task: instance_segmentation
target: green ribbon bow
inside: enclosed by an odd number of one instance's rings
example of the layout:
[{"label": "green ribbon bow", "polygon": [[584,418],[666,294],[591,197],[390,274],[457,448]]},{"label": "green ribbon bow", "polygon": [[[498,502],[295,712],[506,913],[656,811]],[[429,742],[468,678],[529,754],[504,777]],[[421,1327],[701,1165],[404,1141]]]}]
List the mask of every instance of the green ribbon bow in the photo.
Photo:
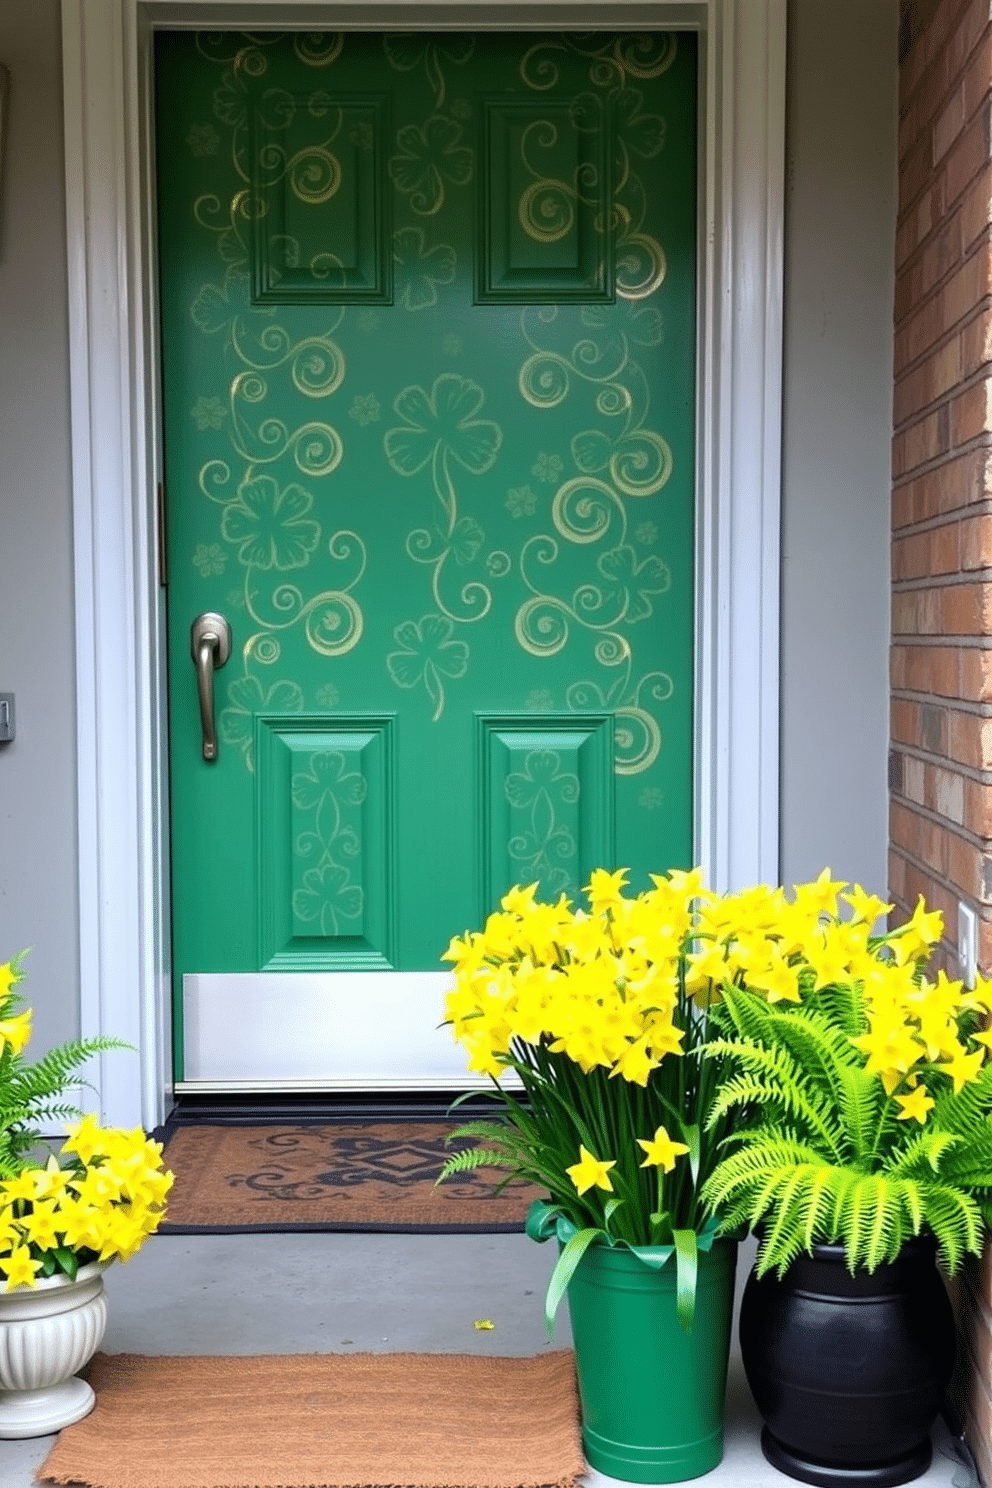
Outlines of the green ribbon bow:
[{"label": "green ribbon bow", "polygon": [[712,1215],[698,1232],[692,1229],[672,1229],[672,1244],[649,1246],[633,1246],[610,1235],[602,1228],[579,1229],[560,1207],[543,1201],[536,1201],[531,1204],[525,1223],[525,1232],[533,1241],[542,1242],[555,1237],[562,1248],[550,1280],[545,1301],[545,1321],[549,1339],[553,1339],[554,1321],[557,1309],[582,1258],[589,1246],[596,1243],[627,1249],[652,1270],[661,1270],[674,1254],[676,1270],[676,1310],[680,1327],[686,1332],[691,1331],[694,1319],[699,1252],[709,1252],[720,1229],[719,1219]]}]

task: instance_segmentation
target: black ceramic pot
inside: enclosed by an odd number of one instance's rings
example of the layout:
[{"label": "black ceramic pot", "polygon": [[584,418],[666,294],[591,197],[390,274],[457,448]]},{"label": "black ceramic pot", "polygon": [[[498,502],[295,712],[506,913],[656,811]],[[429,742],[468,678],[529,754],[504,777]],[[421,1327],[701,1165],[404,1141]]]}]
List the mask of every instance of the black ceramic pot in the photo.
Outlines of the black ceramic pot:
[{"label": "black ceramic pot", "polygon": [[910,1241],[895,1262],[850,1275],[842,1245],[815,1245],[812,1255],[798,1258],[780,1281],[772,1272],[759,1281],[753,1270],[744,1292],[740,1320],[741,1353],[750,1388],[765,1423],[761,1444],[767,1460],[792,1478],[829,1488],[892,1488],[925,1473],[931,1459],[929,1432],[941,1406],[954,1363],[955,1325],[950,1302],[935,1263],[935,1243],[922,1238]]}]

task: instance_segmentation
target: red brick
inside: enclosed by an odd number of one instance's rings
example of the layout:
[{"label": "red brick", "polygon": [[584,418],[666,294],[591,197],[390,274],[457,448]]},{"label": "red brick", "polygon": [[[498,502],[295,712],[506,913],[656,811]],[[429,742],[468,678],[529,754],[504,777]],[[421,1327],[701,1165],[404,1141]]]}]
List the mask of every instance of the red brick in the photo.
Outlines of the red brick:
[{"label": "red brick", "polygon": [[951,406],[951,436],[953,444],[958,446],[967,443],[992,429],[992,383],[983,380],[955,397]]},{"label": "red brick", "polygon": [[960,375],[965,378],[969,377],[992,360],[992,312],[985,310],[962,329],[960,341]]},{"label": "red brick", "polygon": [[955,141],[945,161],[947,202],[954,202],[989,160],[989,120],[987,107],[983,107],[973,120]]},{"label": "red brick", "polygon": [[975,846],[955,834],[948,833],[948,858],[946,874],[956,891],[962,892],[969,897],[976,898],[979,893],[981,881],[981,853]]},{"label": "red brick", "polygon": [[961,215],[962,239],[965,252],[992,224],[992,165],[987,165],[979,172],[962,197]]},{"label": "red brick", "polygon": [[914,218],[911,216],[902,222],[897,231],[896,238],[895,264],[897,274],[905,264],[918,245],[919,239]]},{"label": "red brick", "polygon": [[932,163],[931,154],[931,143],[928,137],[924,134],[918,137],[901,161],[899,171],[899,211],[901,212],[913,203],[926,186],[931,172]]},{"label": "red brick", "polygon": [[920,633],[918,598],[918,593],[912,592],[893,593],[891,606],[892,612],[891,627],[894,635],[915,635]]},{"label": "red brick", "polygon": [[984,514],[979,516],[963,519],[960,526],[961,568],[966,571],[992,567],[992,515]]},{"label": "red brick", "polygon": [[891,843],[906,850],[912,856],[919,859],[921,847],[923,819],[917,812],[907,808],[894,800],[890,805],[889,818],[889,834]]},{"label": "red brick", "polygon": [[978,959],[984,974],[988,975],[992,966],[992,922],[984,918],[979,920],[978,932],[979,936]]},{"label": "red brick", "polygon": [[969,119],[976,112],[983,101],[988,98],[992,84],[992,33],[987,32],[971,51],[965,69],[962,87],[964,118]]},{"label": "red brick", "polygon": [[992,616],[992,585],[977,583],[964,583],[949,586],[941,590],[941,630],[944,635],[982,636],[989,633]]},{"label": "red brick", "polygon": [[961,774],[941,767],[928,766],[928,791],[926,804],[939,816],[957,826],[963,826],[965,819],[965,780]]},{"label": "red brick", "polygon": [[950,438],[948,412],[947,408],[939,408],[918,421],[896,436],[893,442],[893,474],[900,475],[930,462],[948,450]]},{"label": "red brick", "polygon": [[958,21],[952,40],[952,51],[949,59],[956,70],[960,70],[971,55],[988,29],[990,18],[990,8],[988,0],[973,0]]},{"label": "red brick", "polygon": [[992,701],[992,653],[984,646],[980,648],[962,648],[959,659],[960,673],[959,694],[963,700],[979,703]]},{"label": "red brick", "polygon": [[930,648],[930,683],[929,690],[941,697],[953,698],[957,695],[959,687],[959,662],[956,648]]},{"label": "red brick", "polygon": [[947,753],[951,760],[968,767],[977,769],[984,767],[984,757],[992,738],[986,736],[985,729],[986,721],[972,714],[951,711],[948,718],[948,734]]},{"label": "red brick", "polygon": [[890,708],[890,730],[893,741],[914,746],[918,744],[918,734],[915,704],[898,699],[893,699]]},{"label": "red brick", "polygon": [[942,330],[948,330],[971,314],[979,301],[989,294],[992,289],[992,245],[980,239],[975,250],[950,280],[941,292],[941,310],[944,318]]},{"label": "red brick", "polygon": [[896,331],[894,345],[894,368],[897,378],[915,360],[941,339],[946,330],[953,327],[953,319],[945,317],[939,293],[926,301],[901,320],[895,319]]},{"label": "red brick", "polygon": [[958,572],[960,567],[960,527],[958,522],[952,521],[930,531],[930,565],[928,571],[931,575],[948,575]]},{"label": "red brick", "polygon": [[946,877],[948,873],[950,835],[945,827],[924,817],[920,817],[920,856],[923,862],[941,877]]},{"label": "red brick", "polygon": [[890,849],[888,855],[888,885],[886,891],[886,896],[898,898],[902,896],[905,878],[905,861],[901,854],[895,852]]},{"label": "red brick", "polygon": [[963,82],[954,89],[934,123],[932,131],[932,159],[935,168],[963,132],[965,120],[965,96]]},{"label": "red brick", "polygon": [[971,831],[983,839],[992,839],[992,785],[969,779],[964,780],[964,808],[965,818]]},{"label": "red brick", "polygon": [[906,679],[909,648],[895,645],[890,647],[889,658],[889,678],[890,688],[894,690],[902,690],[908,686]]},{"label": "red brick", "polygon": [[960,337],[955,337],[928,356],[926,360],[899,379],[894,388],[893,411],[894,422],[897,427],[953,388],[962,380],[962,343]]}]

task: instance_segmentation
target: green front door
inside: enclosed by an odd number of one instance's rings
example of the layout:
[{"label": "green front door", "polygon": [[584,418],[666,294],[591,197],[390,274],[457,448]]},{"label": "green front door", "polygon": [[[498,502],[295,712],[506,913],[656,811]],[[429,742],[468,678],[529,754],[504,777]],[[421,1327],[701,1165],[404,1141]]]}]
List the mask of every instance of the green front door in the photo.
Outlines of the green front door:
[{"label": "green front door", "polygon": [[[452,934],[477,924],[512,883],[538,881],[543,896],[576,895],[594,866],[629,866],[632,884],[692,858],[693,588],[696,244],[696,48],[692,35],[262,34],[164,34],[157,39],[159,221],[167,507],[176,1079],[205,1084],[449,1083],[438,1034],[440,955]],[[190,626],[203,613],[225,617],[232,654],[202,685],[215,699],[217,758],[206,760]]]}]

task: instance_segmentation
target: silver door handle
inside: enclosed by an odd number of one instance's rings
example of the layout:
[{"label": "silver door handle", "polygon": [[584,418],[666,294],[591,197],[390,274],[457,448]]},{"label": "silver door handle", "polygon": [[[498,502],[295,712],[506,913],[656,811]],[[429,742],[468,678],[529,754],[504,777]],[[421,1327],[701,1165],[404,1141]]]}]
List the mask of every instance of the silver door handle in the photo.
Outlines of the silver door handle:
[{"label": "silver door handle", "polygon": [[204,612],[193,621],[190,635],[191,655],[196,668],[197,689],[202,733],[202,756],[205,761],[212,762],[218,757],[214,699],[214,672],[228,661],[231,650],[231,628],[225,617],[217,612]]}]

